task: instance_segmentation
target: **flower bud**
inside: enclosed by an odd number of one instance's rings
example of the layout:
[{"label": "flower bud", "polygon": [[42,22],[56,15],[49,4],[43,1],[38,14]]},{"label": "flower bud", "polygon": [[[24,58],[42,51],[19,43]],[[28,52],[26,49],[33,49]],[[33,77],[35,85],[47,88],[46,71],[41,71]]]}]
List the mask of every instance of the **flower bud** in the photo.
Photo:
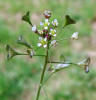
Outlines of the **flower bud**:
[{"label": "flower bud", "polygon": [[49,10],[45,10],[43,14],[47,20],[48,19],[51,17],[51,11]]},{"label": "flower bud", "polygon": [[36,25],[33,25],[32,27],[32,31],[35,32],[37,31],[37,29]]},{"label": "flower bud", "polygon": [[76,32],[72,34],[71,39],[76,39],[77,41],[79,33],[77,32]]},{"label": "flower bud", "polygon": [[56,40],[52,40],[54,41],[51,41],[51,45],[54,46],[56,46]]},{"label": "flower bud", "polygon": [[55,27],[59,26],[58,25],[58,23],[57,19],[55,19],[52,21],[52,25]]}]

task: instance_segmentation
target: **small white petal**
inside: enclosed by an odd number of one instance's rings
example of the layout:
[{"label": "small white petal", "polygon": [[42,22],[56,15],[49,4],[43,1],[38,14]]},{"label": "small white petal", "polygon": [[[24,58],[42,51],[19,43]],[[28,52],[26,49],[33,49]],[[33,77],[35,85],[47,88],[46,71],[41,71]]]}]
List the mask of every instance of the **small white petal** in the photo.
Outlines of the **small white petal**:
[{"label": "small white petal", "polygon": [[72,34],[71,38],[74,39],[78,39],[78,37],[79,33],[77,32],[76,32]]},{"label": "small white petal", "polygon": [[55,37],[56,37],[56,34],[52,35]]},{"label": "small white petal", "polygon": [[53,27],[54,26],[58,26],[58,22],[57,19],[54,19],[52,22]]},{"label": "small white petal", "polygon": [[42,30],[38,30],[39,34],[43,34],[43,31]]},{"label": "small white petal", "polygon": [[48,27],[50,25],[49,21],[48,23]]},{"label": "small white petal", "polygon": [[57,19],[54,19],[54,22],[57,22]]},{"label": "small white petal", "polygon": [[37,28],[36,29],[36,25],[33,25],[32,30],[34,32],[35,32]]},{"label": "small white petal", "polygon": [[40,25],[43,26],[45,24],[42,22],[40,22]]},{"label": "small white petal", "polygon": [[50,31],[54,30],[52,29],[51,27]]},{"label": "small white petal", "polygon": [[49,33],[50,35],[52,34],[50,33]]},{"label": "small white petal", "polygon": [[52,45],[56,44],[56,40],[52,40],[54,41],[51,41],[51,45]]},{"label": "small white petal", "polygon": [[56,32],[56,30],[53,31]]},{"label": "small white petal", "polygon": [[48,29],[47,25],[45,28],[44,26],[44,29]]},{"label": "small white petal", "polygon": [[47,44],[42,47],[46,48],[47,46]]},{"label": "small white petal", "polygon": [[43,45],[40,43],[38,43],[37,46],[40,47]]},{"label": "small white petal", "polygon": [[45,19],[45,22],[48,22],[48,19]]},{"label": "small white petal", "polygon": [[41,37],[39,37],[40,42],[43,38]]},{"label": "small white petal", "polygon": [[47,41],[47,38],[44,38],[44,41]]}]

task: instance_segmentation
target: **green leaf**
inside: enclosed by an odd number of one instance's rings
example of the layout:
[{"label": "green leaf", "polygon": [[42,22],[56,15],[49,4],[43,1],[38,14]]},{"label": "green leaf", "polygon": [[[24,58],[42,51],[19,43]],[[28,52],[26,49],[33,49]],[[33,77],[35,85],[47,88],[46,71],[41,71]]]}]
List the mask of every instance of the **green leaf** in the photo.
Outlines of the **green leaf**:
[{"label": "green leaf", "polygon": [[30,18],[30,12],[28,11],[23,17],[22,15],[22,20],[28,23],[32,26],[32,24]]},{"label": "green leaf", "polygon": [[77,22],[68,15],[66,15],[65,18],[65,22],[63,28],[68,25],[73,24],[75,24]]}]

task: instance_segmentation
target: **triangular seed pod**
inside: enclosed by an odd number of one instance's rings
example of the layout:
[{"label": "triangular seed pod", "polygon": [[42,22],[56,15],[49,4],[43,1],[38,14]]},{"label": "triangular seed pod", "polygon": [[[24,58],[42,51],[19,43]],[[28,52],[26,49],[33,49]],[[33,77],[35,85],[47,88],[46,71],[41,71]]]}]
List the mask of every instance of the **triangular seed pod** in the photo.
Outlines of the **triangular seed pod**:
[{"label": "triangular seed pod", "polygon": [[32,27],[32,24],[30,18],[30,12],[28,11],[23,17],[22,15],[22,20],[26,22],[28,22]]},{"label": "triangular seed pod", "polygon": [[77,23],[76,22],[76,21],[72,19],[69,15],[66,15],[65,18],[65,22],[63,28],[68,25],[73,24]]}]

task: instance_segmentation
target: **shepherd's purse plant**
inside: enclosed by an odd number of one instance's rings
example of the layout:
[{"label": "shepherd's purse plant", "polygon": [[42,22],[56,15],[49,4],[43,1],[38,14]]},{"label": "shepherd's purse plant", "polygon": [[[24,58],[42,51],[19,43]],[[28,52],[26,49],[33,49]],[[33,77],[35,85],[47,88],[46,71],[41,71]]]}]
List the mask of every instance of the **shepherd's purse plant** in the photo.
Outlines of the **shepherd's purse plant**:
[{"label": "shepherd's purse plant", "polygon": [[[35,52],[35,51],[34,47],[27,42],[23,37],[22,35],[20,36],[19,37],[17,42],[19,42],[17,43],[23,45],[27,48],[26,53],[18,52],[18,51],[14,49],[9,45],[6,46],[7,54],[7,58],[8,60],[14,57],[14,56],[21,55],[29,55],[31,58],[35,56],[41,57],[45,57],[44,65],[43,65],[40,81],[37,92],[36,99],[34,100],[39,100],[40,93],[41,89],[47,80],[55,73],[65,68],[71,67],[73,65],[84,68],[85,72],[87,73],[89,72],[90,58],[91,57],[88,57],[81,61],[76,63],[63,61],[64,62],[58,61],[51,61],[50,57],[49,56],[49,49],[51,49],[51,48],[56,46],[58,42],[63,40],[65,39],[57,40],[56,39],[57,28],[59,24],[59,23],[57,19],[55,19],[52,21],[50,21],[51,14],[52,14],[50,10],[45,10],[43,14],[45,18],[44,22],[40,22],[40,26],[41,26],[40,30],[38,29],[36,25],[33,25],[30,19],[30,14],[28,11],[22,18],[22,20],[28,23],[30,24],[28,25],[31,25],[32,30],[34,33],[34,34],[38,35],[38,40],[37,47],[40,48],[44,48],[44,49],[46,53],[44,54],[37,55]],[[76,23],[75,20],[74,20],[68,15],[66,15],[65,18],[65,22],[62,28],[66,28],[65,27],[71,24],[75,24]],[[78,32],[74,32],[70,38],[68,39],[77,40],[79,38],[79,34]],[[51,72],[48,78],[45,81],[44,77],[46,73],[46,71],[47,71]],[[49,63],[50,67],[48,69],[47,66]]]}]

